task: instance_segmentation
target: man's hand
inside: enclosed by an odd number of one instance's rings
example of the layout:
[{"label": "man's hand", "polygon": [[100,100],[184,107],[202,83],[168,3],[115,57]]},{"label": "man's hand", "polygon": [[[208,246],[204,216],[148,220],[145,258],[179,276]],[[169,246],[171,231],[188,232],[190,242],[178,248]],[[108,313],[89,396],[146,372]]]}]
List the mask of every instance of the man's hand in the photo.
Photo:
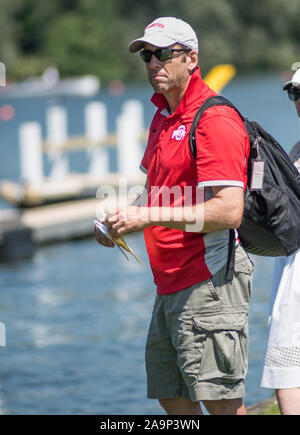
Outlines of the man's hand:
[{"label": "man's hand", "polygon": [[150,225],[149,215],[149,211],[148,207],[129,206],[127,207],[121,207],[108,215],[107,219],[105,222],[109,232],[113,238],[117,238],[121,235],[127,234],[127,233],[140,231]]}]

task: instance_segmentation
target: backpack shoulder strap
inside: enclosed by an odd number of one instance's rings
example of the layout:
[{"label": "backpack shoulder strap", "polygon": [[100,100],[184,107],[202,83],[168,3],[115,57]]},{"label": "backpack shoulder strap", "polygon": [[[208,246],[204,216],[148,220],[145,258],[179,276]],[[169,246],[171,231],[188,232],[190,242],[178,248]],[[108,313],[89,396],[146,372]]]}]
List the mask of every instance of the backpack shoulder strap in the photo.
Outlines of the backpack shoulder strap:
[{"label": "backpack shoulder strap", "polygon": [[196,141],[196,129],[204,112],[211,107],[216,106],[227,106],[231,107],[236,110],[240,117],[244,122],[244,118],[235,106],[228,100],[222,96],[214,96],[209,98],[201,105],[196,114],[193,121],[190,132],[189,139],[190,147],[193,155],[195,159],[197,154]]},{"label": "backpack shoulder strap", "polygon": [[[236,110],[240,117],[244,122],[245,119],[234,105],[228,100],[224,97],[220,96],[214,96],[207,99],[201,106],[198,110],[194,118],[191,128],[189,138],[189,142],[192,153],[195,159],[197,155],[196,140],[196,129],[204,112],[209,108],[214,106],[218,106],[222,105],[231,107]],[[235,261],[235,232],[232,228],[229,232],[229,244],[228,251],[227,268],[226,279],[231,282],[233,278],[234,267]]]}]

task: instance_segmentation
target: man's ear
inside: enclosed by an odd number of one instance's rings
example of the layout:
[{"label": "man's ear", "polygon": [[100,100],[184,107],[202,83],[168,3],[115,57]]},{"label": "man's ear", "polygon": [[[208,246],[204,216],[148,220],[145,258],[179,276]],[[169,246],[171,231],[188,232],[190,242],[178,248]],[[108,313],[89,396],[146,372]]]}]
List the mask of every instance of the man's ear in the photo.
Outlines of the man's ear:
[{"label": "man's ear", "polygon": [[187,53],[188,68],[190,75],[194,71],[198,64],[198,54],[196,50],[191,50],[191,51]]}]

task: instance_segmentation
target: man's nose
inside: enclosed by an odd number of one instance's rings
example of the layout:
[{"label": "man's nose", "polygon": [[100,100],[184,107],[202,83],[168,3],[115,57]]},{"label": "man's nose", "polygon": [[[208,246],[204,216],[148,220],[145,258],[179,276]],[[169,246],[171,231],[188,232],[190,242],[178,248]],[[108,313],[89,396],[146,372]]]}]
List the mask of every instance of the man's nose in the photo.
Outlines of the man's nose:
[{"label": "man's nose", "polygon": [[148,64],[150,68],[155,68],[159,66],[160,68],[161,64],[160,62],[157,58],[154,54],[154,52],[151,57],[150,62]]}]

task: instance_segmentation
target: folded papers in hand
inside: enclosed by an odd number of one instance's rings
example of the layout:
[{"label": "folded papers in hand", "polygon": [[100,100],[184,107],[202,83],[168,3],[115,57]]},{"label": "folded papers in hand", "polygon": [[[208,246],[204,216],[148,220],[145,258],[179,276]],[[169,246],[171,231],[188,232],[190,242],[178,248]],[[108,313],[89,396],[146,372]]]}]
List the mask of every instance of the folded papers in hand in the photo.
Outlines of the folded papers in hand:
[{"label": "folded papers in hand", "polygon": [[94,223],[98,230],[100,231],[116,245],[127,259],[129,262],[129,260],[126,254],[123,250],[127,251],[128,252],[141,264],[142,264],[141,260],[140,260],[124,240],[122,236],[120,236],[116,239],[112,237],[108,230],[106,226],[100,222],[94,219]]}]

